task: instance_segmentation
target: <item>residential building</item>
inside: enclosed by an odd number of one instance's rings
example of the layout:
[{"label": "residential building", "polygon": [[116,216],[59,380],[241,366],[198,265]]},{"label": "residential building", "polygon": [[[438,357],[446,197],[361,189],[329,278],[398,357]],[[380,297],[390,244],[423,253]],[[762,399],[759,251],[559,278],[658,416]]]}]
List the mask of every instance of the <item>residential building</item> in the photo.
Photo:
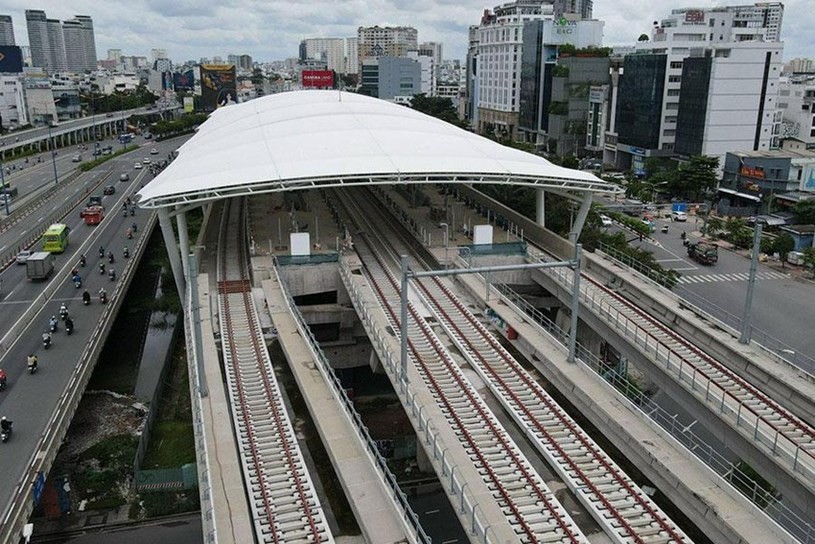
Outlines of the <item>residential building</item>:
[{"label": "residential building", "polygon": [[0,15],[0,46],[11,45],[16,45],[14,34],[12,19],[10,15]]},{"label": "residential building", "polygon": [[238,68],[242,70],[249,71],[253,70],[253,60],[251,56],[247,54],[239,55],[238,62]]},{"label": "residential building", "polygon": [[443,44],[439,42],[424,42],[418,45],[418,52],[419,56],[432,57],[436,72],[437,79],[443,62]]},{"label": "residential building", "polygon": [[490,133],[503,138],[516,139],[518,135],[519,111],[520,106],[522,49],[524,24],[531,21],[554,17],[552,4],[543,4],[542,0],[516,0],[496,7],[493,11],[485,10],[475,36],[470,35],[470,47],[476,50],[468,54],[468,59],[474,62],[470,68],[475,88],[471,92],[478,98],[473,98],[473,116],[469,121],[480,134]]},{"label": "residential building", "polygon": [[62,23],[62,29],[65,47],[66,61],[67,71],[80,73],[85,71],[86,67],[84,39],[84,30],[81,23],[76,20],[67,20]]},{"label": "residential building", "polygon": [[25,10],[28,38],[31,49],[32,65],[42,69],[47,69],[50,65],[50,46],[48,36],[47,18],[45,12],[40,10]]},{"label": "residential building", "polygon": [[92,18],[90,16],[76,15],[74,20],[79,21],[84,31],[83,35],[85,71],[92,71],[97,69],[97,56],[95,40],[95,35]]},{"label": "residential building", "polygon": [[349,74],[358,75],[359,71],[358,38],[355,37],[351,38],[346,38],[346,60],[345,64],[346,68],[346,73]]},{"label": "residential building", "polygon": [[810,74],[815,72],[815,66],[813,63],[813,59],[809,58],[794,58],[784,65],[783,75],[806,74]]},{"label": "residential building", "polygon": [[302,41],[300,58],[303,62],[308,59],[316,60],[324,62],[329,70],[332,70],[338,73],[345,73],[346,67],[345,39],[341,38],[309,38]]},{"label": "residential building", "polygon": [[431,56],[420,55],[420,51],[409,51],[407,57],[419,63],[420,69],[420,81],[419,92],[431,96],[437,96],[437,78],[438,70],[435,64],[435,59]]},{"label": "residential building", "polygon": [[48,19],[44,11],[38,10],[26,10],[26,20],[30,47],[33,66],[44,69],[51,73],[66,71],[81,73],[95,70],[97,60],[92,17],[79,15],[63,24],[58,19]]},{"label": "residential building", "polygon": [[390,57],[405,57],[408,51],[418,50],[418,34],[416,28],[403,26],[395,27],[386,27],[374,26],[372,27],[359,27],[357,39],[358,49],[358,62],[361,66],[364,61],[385,56]]},{"label": "residential building", "polygon": [[782,126],[781,137],[785,139],[793,139],[799,142],[806,148],[815,149],[815,73],[800,74],[789,77],[782,77],[780,81],[777,106],[782,116]]},{"label": "residential building", "polygon": [[[168,59],[169,57],[167,53],[166,49],[159,49],[155,48],[151,50],[151,60],[155,63],[159,59]],[[120,54],[119,56],[121,56],[121,52]]]},{"label": "residential building", "polygon": [[566,16],[566,17],[575,15],[584,20],[588,20],[592,19],[593,4],[592,0],[551,0],[554,7],[554,15],[556,19]]},{"label": "residential building", "polygon": [[64,37],[61,22],[57,19],[47,19],[46,26],[49,47],[48,51],[49,55],[47,68],[50,73],[68,71]]},{"label": "residential building", "polygon": [[108,49],[107,52],[107,59],[110,60],[114,60],[118,63],[123,55],[121,49]]}]

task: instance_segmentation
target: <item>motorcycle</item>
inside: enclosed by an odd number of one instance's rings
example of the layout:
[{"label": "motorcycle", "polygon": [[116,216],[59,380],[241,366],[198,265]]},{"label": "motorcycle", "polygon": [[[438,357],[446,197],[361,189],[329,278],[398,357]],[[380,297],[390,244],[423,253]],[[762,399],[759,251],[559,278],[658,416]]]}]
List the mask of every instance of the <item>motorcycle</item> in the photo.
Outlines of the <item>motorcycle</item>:
[{"label": "motorcycle", "polygon": [[55,317],[52,316],[52,317],[49,323],[49,330],[52,334],[53,333],[57,332],[58,327],[58,323]]},{"label": "motorcycle", "polygon": [[60,307],[59,312],[60,318],[64,321],[68,318],[68,314],[69,312],[67,308],[63,303]]},{"label": "motorcycle", "polygon": [[116,277],[115,269],[111,268],[110,269],[108,274],[111,281],[115,281]]},{"label": "motorcycle", "polygon": [[99,266],[100,274],[103,275],[105,274],[105,263],[99,263]]},{"label": "motorcycle", "polygon": [[84,255],[84,254],[80,256],[79,263],[81,267],[85,267],[86,263],[86,259]]},{"label": "motorcycle", "polygon": [[100,302],[105,305],[108,299],[107,296],[107,294],[104,290],[100,290],[99,296]]},{"label": "motorcycle", "polygon": [[84,291],[82,296],[83,304],[87,306],[91,303],[91,297],[89,292],[88,291]]},{"label": "motorcycle", "polygon": [[42,336],[43,347],[46,351],[50,348],[51,344],[51,335],[46,332]]},{"label": "motorcycle", "polygon": [[102,246],[100,246],[98,254],[99,258],[104,258],[105,254],[104,247]]},{"label": "motorcycle", "polygon": [[8,427],[0,431],[0,439],[2,442],[6,442],[10,437],[12,430],[11,424],[9,424]]},{"label": "motorcycle", "polygon": [[128,257],[129,259],[129,251],[127,247],[125,247],[123,251],[123,257],[127,259]]},{"label": "motorcycle", "polygon": [[109,252],[108,255],[108,262],[111,264],[113,264],[115,260],[114,256],[112,252]]},{"label": "motorcycle", "polygon": [[81,278],[77,273],[72,279],[76,288],[78,289],[81,288],[82,284],[82,282]]},{"label": "motorcycle", "polygon": [[74,323],[73,322],[70,318],[66,318],[65,323],[65,327],[66,333],[67,335],[71,335],[73,331],[74,327]]}]

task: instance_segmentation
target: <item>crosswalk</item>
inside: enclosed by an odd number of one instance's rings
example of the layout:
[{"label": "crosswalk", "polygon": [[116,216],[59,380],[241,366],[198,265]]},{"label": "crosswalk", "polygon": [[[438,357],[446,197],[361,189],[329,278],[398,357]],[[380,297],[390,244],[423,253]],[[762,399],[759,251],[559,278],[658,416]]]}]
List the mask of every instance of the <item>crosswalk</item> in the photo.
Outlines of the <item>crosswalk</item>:
[{"label": "crosswalk", "polygon": [[[746,281],[750,278],[748,273],[730,273],[726,274],[684,275],[678,279],[678,284],[684,284],[715,282],[725,282]],[[789,275],[779,272],[772,271],[768,272],[756,272],[756,280],[779,279],[787,279]]]}]

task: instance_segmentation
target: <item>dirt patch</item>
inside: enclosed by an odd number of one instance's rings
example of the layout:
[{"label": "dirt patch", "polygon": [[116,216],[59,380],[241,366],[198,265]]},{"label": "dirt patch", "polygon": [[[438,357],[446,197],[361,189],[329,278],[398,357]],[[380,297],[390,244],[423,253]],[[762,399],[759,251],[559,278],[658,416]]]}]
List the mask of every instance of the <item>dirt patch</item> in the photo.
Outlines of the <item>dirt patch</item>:
[{"label": "dirt patch", "polygon": [[119,394],[108,391],[87,391],[83,397],[76,414],[65,438],[60,455],[69,458],[75,457],[101,441],[114,436],[123,435],[140,436],[143,430],[148,407],[136,401],[134,397]]}]

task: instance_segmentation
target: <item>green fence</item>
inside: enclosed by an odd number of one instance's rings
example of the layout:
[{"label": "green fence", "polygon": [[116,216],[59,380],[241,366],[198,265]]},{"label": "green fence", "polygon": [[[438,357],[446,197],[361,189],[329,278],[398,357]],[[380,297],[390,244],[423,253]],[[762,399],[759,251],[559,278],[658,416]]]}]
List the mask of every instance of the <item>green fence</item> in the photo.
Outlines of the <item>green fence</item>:
[{"label": "green fence", "polygon": [[138,491],[153,491],[184,490],[198,487],[198,480],[196,463],[190,463],[178,468],[164,469],[136,470],[135,475],[135,486]]}]

